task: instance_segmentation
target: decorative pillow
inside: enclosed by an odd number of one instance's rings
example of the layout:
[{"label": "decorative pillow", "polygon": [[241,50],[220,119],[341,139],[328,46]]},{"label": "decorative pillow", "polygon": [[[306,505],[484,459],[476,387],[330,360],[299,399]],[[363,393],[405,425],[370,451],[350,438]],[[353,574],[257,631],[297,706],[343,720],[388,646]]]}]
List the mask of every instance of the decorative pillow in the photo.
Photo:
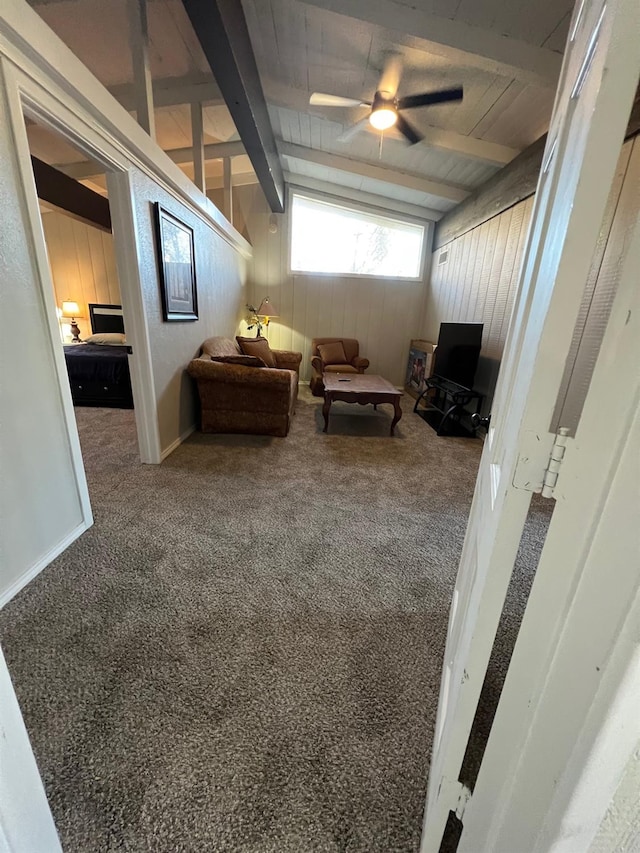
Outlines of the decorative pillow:
[{"label": "decorative pillow", "polygon": [[269,368],[276,368],[276,362],[268,342],[266,338],[259,337],[255,338],[249,338],[236,336],[236,340],[240,348],[245,355],[255,356],[261,359]]},{"label": "decorative pillow", "polygon": [[211,360],[216,362],[234,364],[257,367],[267,367],[266,363],[259,357],[250,355],[235,355],[231,356],[211,356]]},{"label": "decorative pillow", "polygon": [[104,345],[126,345],[126,336],[122,333],[97,333],[91,335],[84,339],[84,343],[88,343]]},{"label": "decorative pillow", "polygon": [[344,364],[348,363],[342,342],[338,341],[333,343],[323,344],[318,346],[318,351],[322,360],[323,364],[327,365],[334,364]]}]

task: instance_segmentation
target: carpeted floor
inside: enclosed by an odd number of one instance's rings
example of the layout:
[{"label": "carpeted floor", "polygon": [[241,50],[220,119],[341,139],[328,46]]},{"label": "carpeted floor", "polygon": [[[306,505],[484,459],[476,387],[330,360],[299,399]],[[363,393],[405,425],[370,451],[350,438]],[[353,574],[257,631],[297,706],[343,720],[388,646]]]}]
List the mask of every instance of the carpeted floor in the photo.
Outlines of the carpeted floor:
[{"label": "carpeted floor", "polygon": [[[410,853],[418,848],[450,599],[481,449],[479,440],[439,438],[412,410],[412,399],[405,398],[395,438],[388,437],[391,407],[333,406],[328,435],[322,434],[321,402],[303,389],[292,429],[288,438],[194,435],[158,467],[138,463],[132,411],[78,408],[77,415],[96,524],[0,612],[0,636],[66,853],[106,851],[214,851],[218,853]],[[518,579],[505,608],[506,626],[517,624],[536,549],[547,520],[546,507],[534,508],[524,537]]]}]

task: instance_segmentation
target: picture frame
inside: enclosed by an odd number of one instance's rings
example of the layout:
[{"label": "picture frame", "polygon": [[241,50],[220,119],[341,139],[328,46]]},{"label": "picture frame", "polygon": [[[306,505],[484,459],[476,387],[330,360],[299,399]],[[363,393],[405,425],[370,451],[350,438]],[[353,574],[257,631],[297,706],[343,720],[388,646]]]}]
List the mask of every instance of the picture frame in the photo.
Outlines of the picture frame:
[{"label": "picture frame", "polygon": [[432,342],[421,340],[412,340],[410,343],[408,360],[405,378],[405,390],[412,396],[416,398],[426,389],[426,379],[432,375],[436,345]]},{"label": "picture frame", "polygon": [[405,381],[405,387],[417,394],[421,393],[424,389],[424,385],[426,361],[426,353],[413,347],[409,351],[409,356]]},{"label": "picture frame", "polygon": [[193,229],[159,204],[155,202],[155,219],[163,314],[164,321],[198,321],[197,290]]}]

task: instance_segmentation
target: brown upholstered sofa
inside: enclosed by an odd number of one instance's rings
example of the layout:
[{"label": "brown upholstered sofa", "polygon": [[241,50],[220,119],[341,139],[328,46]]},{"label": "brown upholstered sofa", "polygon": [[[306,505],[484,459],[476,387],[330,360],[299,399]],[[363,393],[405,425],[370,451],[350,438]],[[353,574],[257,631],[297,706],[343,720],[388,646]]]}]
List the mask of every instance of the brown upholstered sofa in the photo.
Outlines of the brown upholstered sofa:
[{"label": "brown upholstered sofa", "polygon": [[217,361],[211,359],[237,358],[243,354],[234,340],[223,337],[211,337],[203,343],[199,357],[192,360],[188,367],[189,374],[196,380],[201,403],[201,423],[203,432],[222,433],[242,433],[284,436],[288,433],[297,398],[299,370],[302,354],[294,352],[271,350],[277,367],[255,366]]},{"label": "brown upholstered sofa", "polygon": [[[322,379],[322,372],[363,373],[369,365],[369,360],[359,356],[359,343],[357,339],[331,337],[333,338],[316,338],[312,340],[312,354],[311,358],[312,372],[310,386],[313,396],[324,396],[324,385]],[[319,347],[337,342],[342,343],[346,360],[329,363],[323,362]]]}]

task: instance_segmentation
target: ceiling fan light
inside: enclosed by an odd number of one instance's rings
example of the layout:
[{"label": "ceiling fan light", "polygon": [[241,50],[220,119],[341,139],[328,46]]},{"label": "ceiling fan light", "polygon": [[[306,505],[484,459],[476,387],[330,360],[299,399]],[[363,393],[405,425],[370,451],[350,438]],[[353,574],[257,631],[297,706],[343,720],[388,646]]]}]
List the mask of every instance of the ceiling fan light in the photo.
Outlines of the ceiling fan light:
[{"label": "ceiling fan light", "polygon": [[397,120],[397,114],[395,110],[389,107],[382,107],[372,111],[369,120],[371,125],[378,130],[384,130],[393,126]]}]

